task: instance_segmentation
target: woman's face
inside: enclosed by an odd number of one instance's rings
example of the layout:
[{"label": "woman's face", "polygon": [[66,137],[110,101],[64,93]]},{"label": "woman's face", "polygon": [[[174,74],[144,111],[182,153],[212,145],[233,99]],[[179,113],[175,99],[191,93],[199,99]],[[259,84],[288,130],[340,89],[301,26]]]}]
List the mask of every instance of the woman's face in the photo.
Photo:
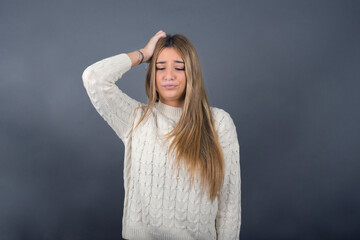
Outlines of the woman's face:
[{"label": "woman's face", "polygon": [[186,88],[186,83],[185,64],[182,58],[174,48],[164,48],[160,53],[156,61],[156,89],[159,95],[160,101],[165,104],[175,107],[182,107],[185,98]]}]

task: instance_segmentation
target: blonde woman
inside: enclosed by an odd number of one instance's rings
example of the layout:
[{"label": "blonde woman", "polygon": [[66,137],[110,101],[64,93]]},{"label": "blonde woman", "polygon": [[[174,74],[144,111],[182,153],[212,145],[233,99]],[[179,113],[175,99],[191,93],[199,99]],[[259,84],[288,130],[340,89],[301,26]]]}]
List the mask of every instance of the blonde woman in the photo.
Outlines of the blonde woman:
[{"label": "blonde woman", "polygon": [[[124,174],[124,182],[125,192],[122,235],[123,239],[169,239],[173,240],[200,239],[222,239],[226,240],[239,239],[241,220],[241,204],[239,148],[235,126],[229,114],[218,108],[210,107],[203,82],[201,68],[196,50],[187,38],[179,34],[171,36],[160,30],[149,41],[145,47],[139,50],[110,57],[97,62],[88,67],[83,74],[84,84],[92,103],[101,116],[105,119],[125,145]],[[143,104],[126,95],[115,84],[129,69],[145,62],[149,62],[145,85],[148,100],[148,104]]]}]

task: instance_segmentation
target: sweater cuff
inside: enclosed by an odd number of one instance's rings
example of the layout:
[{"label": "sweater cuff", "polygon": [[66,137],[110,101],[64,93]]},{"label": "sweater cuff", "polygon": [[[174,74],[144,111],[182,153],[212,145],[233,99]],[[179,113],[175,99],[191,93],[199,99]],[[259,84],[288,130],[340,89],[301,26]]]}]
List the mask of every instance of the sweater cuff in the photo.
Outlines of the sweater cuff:
[{"label": "sweater cuff", "polygon": [[131,68],[132,63],[130,57],[129,58],[128,54],[124,53],[122,53],[117,56],[121,57],[119,56],[123,57],[124,62],[125,60],[126,67],[126,71],[130,70]]},{"label": "sweater cuff", "polygon": [[[117,65],[117,67],[120,66],[121,71],[121,75],[130,70],[132,65],[132,63],[130,58],[126,53],[122,53],[117,55],[116,55],[112,57],[109,57],[109,61],[111,58],[112,65]],[[121,77],[120,75],[119,77]]]}]

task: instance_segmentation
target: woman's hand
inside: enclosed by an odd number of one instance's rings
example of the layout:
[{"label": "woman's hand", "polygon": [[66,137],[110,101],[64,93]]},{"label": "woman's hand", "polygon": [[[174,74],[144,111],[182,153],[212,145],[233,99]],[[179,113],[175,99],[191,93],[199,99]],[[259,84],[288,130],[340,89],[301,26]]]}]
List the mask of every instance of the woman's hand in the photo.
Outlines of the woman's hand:
[{"label": "woman's hand", "polygon": [[152,56],[156,45],[159,39],[163,37],[166,37],[166,33],[164,31],[160,30],[150,39],[146,46],[142,49],[139,50],[142,51],[144,55],[144,59],[143,62],[149,62]]},{"label": "woman's hand", "polygon": [[163,37],[166,37],[166,33],[164,31],[160,30],[152,37],[151,38],[144,48],[143,48],[138,51],[134,51],[126,54],[130,57],[132,63],[132,67],[136,66],[136,65],[140,64],[142,57],[139,51],[141,51],[144,55],[144,60],[143,58],[142,62],[149,62],[152,56],[156,45],[159,39]]}]

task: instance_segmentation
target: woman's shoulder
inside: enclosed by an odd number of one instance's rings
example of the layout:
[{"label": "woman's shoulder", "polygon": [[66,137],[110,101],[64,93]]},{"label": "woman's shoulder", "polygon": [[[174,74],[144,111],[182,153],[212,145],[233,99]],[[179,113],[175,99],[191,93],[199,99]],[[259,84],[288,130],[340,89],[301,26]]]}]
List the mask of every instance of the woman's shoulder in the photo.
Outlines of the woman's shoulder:
[{"label": "woman's shoulder", "polygon": [[216,107],[211,107],[211,109],[215,125],[216,128],[220,128],[219,127],[224,125],[227,126],[234,126],[234,123],[232,118],[228,112],[223,109]]},{"label": "woman's shoulder", "polygon": [[233,146],[238,147],[237,132],[236,127],[232,118],[228,112],[222,109],[214,107],[210,107],[213,114],[213,116],[215,128],[218,134],[220,143],[223,147],[229,146]]}]

